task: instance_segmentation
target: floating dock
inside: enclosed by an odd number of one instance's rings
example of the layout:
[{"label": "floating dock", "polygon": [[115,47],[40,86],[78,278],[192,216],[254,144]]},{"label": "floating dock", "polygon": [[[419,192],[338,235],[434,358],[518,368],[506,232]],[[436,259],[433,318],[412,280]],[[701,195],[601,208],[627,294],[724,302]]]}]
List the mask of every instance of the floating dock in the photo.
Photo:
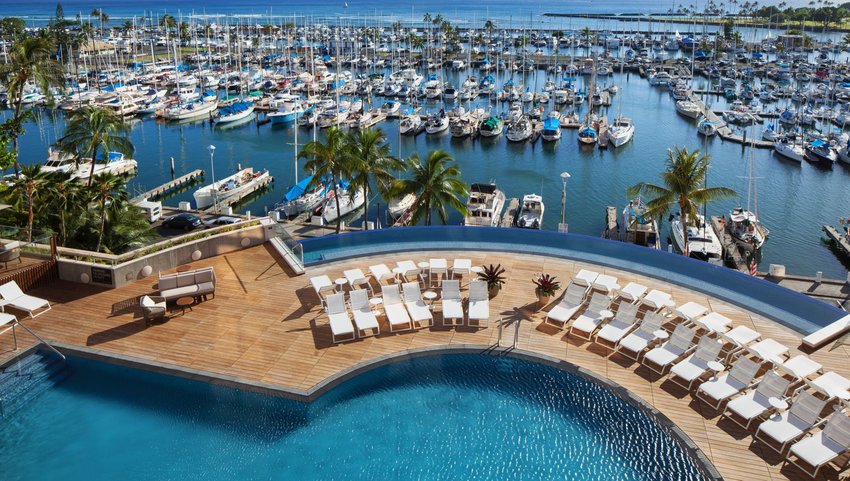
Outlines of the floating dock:
[{"label": "floating dock", "polygon": [[620,240],[617,208],[613,206],[606,206],[606,213],[605,228],[601,236],[606,239],[616,240]]},{"label": "floating dock", "polygon": [[728,265],[734,267],[736,270],[747,273],[749,272],[746,260],[741,253],[736,242],[729,233],[725,230],[725,223],[717,216],[711,216],[710,220],[713,229],[723,247],[724,259]]},{"label": "floating dock", "polygon": [[697,97],[692,95],[688,98],[700,107],[704,117],[717,126],[717,135],[723,140],[745,145],[750,145],[757,148],[773,148],[774,142],[749,138],[734,133],[729,127],[727,122],[722,118],[718,116],[717,112],[724,112],[721,110],[715,111],[707,107],[703,101]]},{"label": "floating dock", "polygon": [[132,201],[150,200],[154,200],[177,188],[182,187],[191,183],[204,175],[204,171],[200,169],[197,169],[176,179],[172,180],[153,189],[147,191],[135,197]]},{"label": "floating dock", "polygon": [[824,225],[822,229],[828,237],[837,247],[844,255],[850,256],[850,243],[847,238],[843,235],[835,228],[831,225]]},{"label": "floating dock", "polygon": [[500,222],[500,227],[514,227],[516,219],[519,214],[519,205],[520,203],[518,198],[512,198],[508,200],[507,207],[505,213]]}]

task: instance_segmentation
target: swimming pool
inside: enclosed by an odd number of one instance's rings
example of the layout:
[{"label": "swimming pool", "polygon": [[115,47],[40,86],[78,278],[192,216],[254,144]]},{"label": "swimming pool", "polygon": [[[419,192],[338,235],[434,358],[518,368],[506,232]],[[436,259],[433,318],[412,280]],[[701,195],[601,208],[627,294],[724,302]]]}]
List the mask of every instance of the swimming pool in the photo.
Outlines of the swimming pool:
[{"label": "swimming pool", "polygon": [[340,384],[311,404],[307,404],[74,357],[68,358],[74,374],[23,409],[0,421],[0,470],[5,480],[42,479],[164,479],[409,480],[509,479],[514,480],[568,479],[631,480],[658,479],[696,480],[704,478],[684,447],[646,414],[598,384],[558,369],[526,360],[477,354],[444,354],[397,362],[370,370]]}]

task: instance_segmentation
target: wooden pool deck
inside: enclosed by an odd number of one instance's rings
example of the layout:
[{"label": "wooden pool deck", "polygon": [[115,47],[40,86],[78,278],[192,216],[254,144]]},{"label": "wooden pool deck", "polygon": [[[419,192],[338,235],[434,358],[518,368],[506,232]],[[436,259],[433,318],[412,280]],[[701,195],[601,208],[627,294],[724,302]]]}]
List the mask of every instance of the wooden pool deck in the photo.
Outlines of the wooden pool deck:
[{"label": "wooden pool deck", "polygon": [[[215,297],[181,313],[178,308],[167,321],[148,325],[141,317],[137,298],[156,291],[156,275],[112,291],[62,281],[30,292],[54,302],[53,310],[35,319],[23,320],[26,325],[49,340],[143,360],[286,389],[308,391],[334,375],[359,364],[391,354],[431,346],[473,345],[490,346],[497,342],[496,320],[503,318],[519,323],[517,348],[565,360],[622,385],[675,422],[708,457],[726,480],[763,480],[810,479],[793,467],[782,468],[780,456],[751,442],[749,434],[696,401],[675,383],[659,381],[649,370],[621,356],[605,357],[607,350],[595,344],[582,341],[541,322],[545,311],[538,311],[531,276],[547,271],[565,282],[582,267],[617,276],[621,286],[631,281],[669,292],[678,305],[694,300],[731,318],[738,325],[746,325],[787,345],[795,355],[802,335],[753,313],[700,293],[631,273],[561,259],[504,253],[436,252],[414,252],[343,261],[311,269],[307,276],[292,277],[271,247],[263,245],[192,263],[191,268],[214,266],[218,281]],[[366,273],[370,264],[385,263],[392,267],[397,260],[426,261],[430,258],[470,258],[474,265],[498,263],[507,269],[507,284],[491,304],[491,322],[481,328],[443,328],[437,300],[434,328],[390,334],[384,319],[380,336],[334,345],[327,322],[309,282],[309,276],[324,274],[335,280],[345,269],[360,268]],[[829,369],[850,378],[850,356],[841,339],[809,355]],[[14,356],[11,334],[0,335],[0,363]],[[19,348],[31,345],[35,340],[19,330]],[[833,469],[826,469],[819,479],[837,479]],[[512,343],[514,331],[506,329],[503,342]]]}]

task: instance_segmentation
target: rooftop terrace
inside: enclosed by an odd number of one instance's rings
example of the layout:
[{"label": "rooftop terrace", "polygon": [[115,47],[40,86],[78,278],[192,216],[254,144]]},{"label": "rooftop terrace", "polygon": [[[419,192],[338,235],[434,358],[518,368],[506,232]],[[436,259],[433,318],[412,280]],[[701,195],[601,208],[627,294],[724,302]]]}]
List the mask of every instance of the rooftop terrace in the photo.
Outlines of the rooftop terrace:
[{"label": "rooftop terrace", "polygon": [[[328,261],[310,268],[307,276],[293,277],[272,247],[267,244],[192,263],[191,268],[214,266],[218,281],[215,297],[183,312],[174,308],[168,321],[148,325],[141,317],[138,297],[156,292],[156,275],[113,290],[62,282],[34,290],[30,293],[51,300],[55,308],[36,319],[23,320],[28,327],[61,346],[79,347],[156,366],[255,385],[261,388],[308,394],[354,367],[390,355],[441,346],[474,346],[485,352],[496,343],[499,335],[495,320],[501,318],[511,323],[504,335],[504,344],[511,344],[516,331],[516,349],[566,361],[623,386],[677,424],[714,464],[725,479],[756,480],[810,479],[793,467],[782,468],[780,456],[752,442],[748,433],[696,401],[685,390],[670,382],[661,382],[648,369],[621,356],[606,357],[608,350],[596,344],[582,341],[542,322],[546,310],[537,310],[532,275],[544,271],[566,281],[583,268],[616,276],[621,286],[633,281],[670,293],[678,305],[694,300],[732,319],[735,325],[745,325],[788,346],[795,355],[803,335],[754,312],[687,286],[604,265],[528,253],[458,250],[401,252]],[[407,260],[422,261],[431,258],[470,258],[474,265],[499,263],[507,269],[507,283],[499,295],[491,301],[491,322],[479,328],[465,326],[453,328],[443,327],[437,301],[433,328],[390,334],[385,319],[381,318],[381,336],[332,345],[327,319],[309,282],[309,276],[326,274],[333,279],[352,267],[367,270],[369,265]],[[840,339],[809,355],[826,368],[850,378],[850,354]],[[0,363],[14,357],[11,335],[0,336]],[[34,339],[19,330],[20,348],[33,344]],[[819,479],[835,479],[834,470],[824,470]]]}]

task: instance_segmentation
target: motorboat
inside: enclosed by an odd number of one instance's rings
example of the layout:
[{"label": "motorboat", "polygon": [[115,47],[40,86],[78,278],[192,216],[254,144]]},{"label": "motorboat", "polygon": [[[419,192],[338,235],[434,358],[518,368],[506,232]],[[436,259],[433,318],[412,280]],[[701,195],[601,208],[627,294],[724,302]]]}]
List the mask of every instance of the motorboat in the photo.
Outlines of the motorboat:
[{"label": "motorboat", "polygon": [[697,132],[701,135],[706,137],[710,137],[716,134],[718,129],[716,124],[706,118],[704,118],[698,123],[697,128]]},{"label": "motorboat", "polygon": [[285,124],[291,124],[304,114],[304,106],[299,97],[295,95],[283,95],[274,99],[269,103],[272,110],[268,115],[272,125]]},{"label": "motorboat", "polygon": [[208,100],[206,98],[185,104],[172,106],[157,112],[162,114],[161,116],[167,120],[174,121],[193,119],[211,116],[213,111],[218,107],[218,99],[214,97]]},{"label": "motorboat", "polygon": [[[688,220],[687,230],[688,242],[688,256],[695,259],[706,261],[713,264],[722,265],[722,246],[713,229],[710,225],[706,224],[704,216],[697,214],[695,217]],[[675,246],[680,252],[685,252],[681,215],[678,214],[671,223],[672,238]]]},{"label": "motorboat", "polygon": [[505,195],[502,191],[498,189],[494,183],[484,184],[475,183],[470,186],[470,196],[467,202],[467,213],[464,219],[464,225],[471,226],[489,226],[494,227],[498,226],[505,203]]},{"label": "motorboat", "polygon": [[503,130],[504,126],[504,121],[500,117],[491,115],[484,120],[481,124],[479,128],[479,132],[481,136],[486,137],[495,137],[501,134]]},{"label": "motorboat", "polygon": [[[339,181],[337,188],[328,192],[326,196],[326,200],[322,212],[322,217],[325,223],[330,223],[336,221],[339,217],[343,217],[358,209],[364,205],[365,201],[365,196],[363,189],[359,189],[352,195],[349,182],[345,181]],[[338,194],[339,210],[337,210],[337,199],[334,199]]]},{"label": "motorboat", "polygon": [[400,111],[401,103],[397,101],[393,100],[388,100],[380,107],[380,112],[385,115],[389,118],[398,117]]},{"label": "motorboat", "polygon": [[250,117],[254,111],[254,103],[249,101],[240,101],[219,109],[218,113],[213,118],[213,122],[216,124],[223,124],[236,122]]},{"label": "motorboat", "polygon": [[702,111],[698,104],[692,101],[688,100],[680,100],[675,102],[675,106],[676,110],[679,114],[691,119],[695,120],[702,115]]},{"label": "motorboat", "polygon": [[63,152],[60,150],[49,148],[48,153],[48,157],[43,164],[41,168],[41,172],[68,172],[73,174],[76,170],[75,158],[74,155]]},{"label": "motorboat", "polygon": [[756,250],[760,249],[766,240],[769,233],[768,229],[761,223],[755,213],[743,208],[739,207],[732,210],[730,213],[726,228],[730,235],[737,241],[745,244]]},{"label": "motorboat", "polygon": [[72,176],[72,177],[81,181],[87,181],[89,177],[103,174],[107,174],[121,175],[135,172],[138,168],[138,162],[134,159],[128,158],[123,154],[119,152],[107,152],[105,160],[102,156],[98,156],[93,169],[91,159],[82,159]]},{"label": "motorboat", "polygon": [[521,116],[520,118],[510,122],[506,134],[507,140],[513,142],[523,142],[529,139],[533,132],[533,128],[531,122],[527,116]]},{"label": "motorboat", "polygon": [[524,196],[522,202],[522,207],[516,222],[517,227],[532,229],[541,229],[544,210],[544,206],[541,195],[531,193]]},{"label": "motorboat", "polygon": [[426,125],[426,132],[429,134],[436,134],[444,131],[449,128],[449,119],[447,115],[442,108],[439,112],[428,117]]},{"label": "motorboat", "polygon": [[648,213],[648,209],[642,199],[639,198],[630,200],[627,206],[623,209],[622,216],[622,223],[623,229],[622,240],[634,244],[656,249],[660,249],[661,245],[657,220],[652,214]]},{"label": "motorboat", "polygon": [[816,139],[805,145],[805,157],[809,160],[815,162],[820,162],[831,163],[836,161],[836,155],[828,142],[822,139]]},{"label": "motorboat", "polygon": [[550,142],[559,140],[561,137],[561,122],[559,118],[550,117],[544,120],[541,135],[544,141],[550,141]]},{"label": "motorboat", "polygon": [[292,217],[302,213],[311,211],[317,207],[324,199],[327,192],[327,182],[318,182],[308,191],[315,176],[311,175],[300,181],[290,188],[284,196],[283,201],[275,206],[276,210],[284,212],[285,216]]},{"label": "motorboat", "polygon": [[401,135],[409,135],[417,133],[420,127],[423,123],[422,119],[418,112],[413,112],[407,114],[403,116],[399,124],[399,130]]},{"label": "motorboat", "polygon": [[232,175],[196,190],[193,194],[197,209],[204,209],[224,200],[234,196],[244,194],[254,189],[267,181],[269,174],[267,170],[259,172],[255,172],[253,168],[247,167]]},{"label": "motorboat", "polygon": [[581,144],[586,145],[591,145],[595,144],[598,140],[598,131],[589,124],[585,124],[579,131],[577,135],[578,140]]},{"label": "motorboat", "polygon": [[630,141],[633,137],[635,128],[631,119],[626,117],[618,116],[614,120],[611,126],[607,129],[606,133],[609,143],[615,147],[619,147]]}]

